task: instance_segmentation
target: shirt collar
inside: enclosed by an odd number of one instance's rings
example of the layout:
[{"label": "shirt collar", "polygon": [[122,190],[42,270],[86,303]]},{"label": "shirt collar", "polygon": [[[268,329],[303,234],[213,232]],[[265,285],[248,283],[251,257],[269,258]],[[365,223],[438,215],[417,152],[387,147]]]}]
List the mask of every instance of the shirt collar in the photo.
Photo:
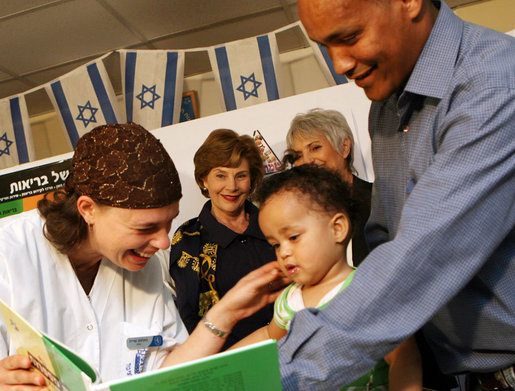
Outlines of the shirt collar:
[{"label": "shirt collar", "polygon": [[233,231],[226,226],[218,222],[211,213],[211,201],[207,201],[204,206],[199,216],[199,219],[207,234],[208,241],[216,243],[223,248],[227,247],[234,240],[239,236],[251,236],[260,239],[265,240],[264,236],[259,228],[258,221],[258,208],[253,205],[250,201],[245,201],[245,210],[249,215],[249,224],[244,233],[240,234]]},{"label": "shirt collar", "polygon": [[442,0],[436,22],[411,74],[404,90],[408,92],[424,96],[428,96],[441,99],[447,90],[453,76],[453,70],[457,58],[463,30],[464,26],[462,22]]}]

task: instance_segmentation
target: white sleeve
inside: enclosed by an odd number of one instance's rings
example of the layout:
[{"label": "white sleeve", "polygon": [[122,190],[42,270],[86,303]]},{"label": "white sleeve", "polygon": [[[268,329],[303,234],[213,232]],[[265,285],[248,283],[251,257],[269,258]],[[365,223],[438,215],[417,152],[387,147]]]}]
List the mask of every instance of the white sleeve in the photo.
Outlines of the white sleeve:
[{"label": "white sleeve", "polygon": [[161,270],[163,274],[163,294],[164,316],[162,336],[163,336],[163,346],[157,353],[155,359],[148,370],[156,369],[160,367],[167,354],[177,346],[185,342],[189,335],[186,328],[183,323],[178,311],[175,305],[173,297],[173,289],[170,284],[172,281],[167,267],[164,267],[169,258],[169,252],[165,251],[159,251],[155,254],[160,260],[161,266]]},{"label": "white sleeve", "polygon": [[[10,304],[11,294],[11,289],[9,281],[9,277],[6,260],[3,254],[0,254],[0,298],[8,304]],[[9,354],[9,334],[6,328],[3,318],[0,315],[0,359],[6,358]]]}]

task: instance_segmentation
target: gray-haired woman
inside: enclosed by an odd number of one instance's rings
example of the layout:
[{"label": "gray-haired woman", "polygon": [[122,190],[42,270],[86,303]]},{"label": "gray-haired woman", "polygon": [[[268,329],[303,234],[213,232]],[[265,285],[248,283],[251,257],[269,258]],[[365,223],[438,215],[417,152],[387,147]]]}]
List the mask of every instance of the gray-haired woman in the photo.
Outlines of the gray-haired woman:
[{"label": "gray-haired woman", "polygon": [[359,178],[353,164],[354,152],[354,139],[350,128],[344,116],[339,111],[316,108],[297,115],[292,119],[286,139],[288,149],[286,158],[295,166],[306,164],[314,164],[337,172],[340,176],[351,188],[351,194],[356,201],[359,209],[359,214],[352,237],[352,257],[353,265],[357,266],[365,258],[369,251],[364,234],[364,227],[370,213],[371,184]]}]

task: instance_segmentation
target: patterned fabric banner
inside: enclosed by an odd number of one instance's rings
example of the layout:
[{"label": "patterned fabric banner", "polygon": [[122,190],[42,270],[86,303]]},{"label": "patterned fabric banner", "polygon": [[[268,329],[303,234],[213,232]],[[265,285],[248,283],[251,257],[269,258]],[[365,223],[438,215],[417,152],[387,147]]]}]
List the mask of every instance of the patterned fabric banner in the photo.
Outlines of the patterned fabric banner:
[{"label": "patterned fabric banner", "polygon": [[31,161],[35,159],[31,129],[24,95],[17,95],[17,96],[6,98],[0,101],[0,169],[6,168]]},{"label": "patterned fabric banner", "polygon": [[184,51],[146,50],[133,51],[119,50],[121,61],[121,71],[127,121],[135,122],[150,130],[170,125],[179,122],[182,97],[184,70]]},{"label": "patterned fabric banner", "polygon": [[217,82],[222,92],[224,106],[227,111],[278,99],[283,96],[280,72],[279,53],[276,40],[275,33],[265,35],[232,42],[222,45],[208,48],[210,62]]},{"label": "patterned fabric banner", "polygon": [[114,123],[125,122],[120,113],[113,89],[102,61],[108,54],[76,69],[52,82],[45,85],[46,90],[56,111],[59,115],[67,132],[72,146],[74,147],[81,136],[99,125]]},{"label": "patterned fabric banner", "polygon": [[332,60],[329,56],[325,47],[311,40],[308,35],[301,23],[299,21],[299,26],[304,34],[312,49],[316,59],[319,64],[326,79],[331,86],[347,83],[348,81],[346,77],[342,75],[337,74],[334,69]]}]

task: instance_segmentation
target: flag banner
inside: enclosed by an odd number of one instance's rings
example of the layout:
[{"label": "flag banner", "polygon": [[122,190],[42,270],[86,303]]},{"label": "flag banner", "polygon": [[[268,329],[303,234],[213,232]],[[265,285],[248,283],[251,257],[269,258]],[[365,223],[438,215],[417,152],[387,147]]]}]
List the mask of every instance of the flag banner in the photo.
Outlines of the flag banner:
[{"label": "flag banner", "polygon": [[35,160],[33,142],[30,124],[24,95],[18,95],[0,100],[0,169],[9,167]]},{"label": "flag banner", "polygon": [[210,62],[217,82],[222,92],[223,104],[227,111],[278,99],[283,96],[280,72],[279,53],[275,33],[270,33],[266,35],[236,41],[221,45],[208,48]]},{"label": "flag banner", "polygon": [[120,114],[116,97],[102,60],[110,54],[106,54],[102,57],[80,67],[45,85],[45,89],[68,134],[73,149],[79,138],[83,135],[99,125],[114,123],[125,122]]},{"label": "flag banner", "polygon": [[146,50],[131,51],[127,50],[119,50],[121,62],[121,71],[127,121],[137,123],[150,130],[170,125],[179,122],[182,98],[185,56],[184,51]]},{"label": "flag banner", "polygon": [[334,69],[332,61],[327,51],[326,47],[310,39],[306,31],[299,21],[299,26],[304,34],[312,49],[315,57],[320,66],[325,77],[328,82],[331,86],[335,86],[341,84],[347,83],[348,81],[346,77],[342,75],[337,74]]}]

